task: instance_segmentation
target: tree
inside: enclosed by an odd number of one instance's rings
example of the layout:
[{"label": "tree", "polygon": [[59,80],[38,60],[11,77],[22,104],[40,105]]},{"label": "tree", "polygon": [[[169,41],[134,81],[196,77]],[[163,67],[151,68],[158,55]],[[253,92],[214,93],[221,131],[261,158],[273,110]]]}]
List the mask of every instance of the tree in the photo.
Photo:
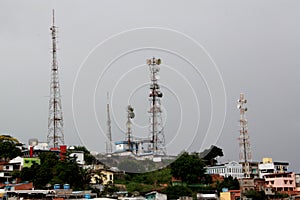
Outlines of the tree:
[{"label": "tree", "polygon": [[218,182],[216,186],[218,191],[220,191],[218,192],[222,191],[223,188],[226,188],[230,190],[238,190],[240,188],[239,184],[239,180],[238,182],[237,178],[232,179],[234,178],[231,176],[228,177],[225,177],[223,181],[222,182]]},{"label": "tree", "polygon": [[9,161],[9,160],[21,155],[21,150],[18,148],[17,147],[15,142],[14,141],[4,140],[0,140],[0,158],[4,160],[5,161]]},{"label": "tree", "polygon": [[170,186],[168,187],[161,192],[167,194],[167,198],[170,199],[179,199],[179,197],[186,196],[187,196],[191,197],[193,193],[191,189],[187,187],[183,186]]},{"label": "tree", "polygon": [[263,191],[258,192],[258,191],[251,189],[253,190],[249,190],[245,192],[245,196],[248,198],[251,198],[253,200],[262,200],[266,199],[265,196],[265,192]]},{"label": "tree", "polygon": [[187,154],[189,153],[185,152],[180,155],[178,159],[174,161],[171,165],[171,172],[172,176],[176,178],[181,180],[183,182],[189,184],[199,183],[204,176],[205,172],[205,168],[204,170],[205,165],[203,161],[199,158],[199,154],[197,153]]},{"label": "tree", "polygon": [[204,161],[206,165],[211,165],[211,166],[216,164],[217,162],[216,157],[220,156],[221,158],[224,155],[222,149],[217,147],[213,145],[208,149],[207,149],[200,153],[200,156]]},{"label": "tree", "polygon": [[[24,167],[20,173],[20,178],[24,181],[32,181],[35,187],[39,189],[45,189],[47,184],[52,184],[50,185],[58,184],[62,184],[69,183],[72,189],[86,189],[88,184],[90,180],[90,176],[84,175],[84,169],[80,168],[73,159],[61,161],[55,153],[50,152],[48,153],[44,153],[40,154],[41,165],[34,164],[30,168]],[[88,177],[85,179],[82,177]]]}]

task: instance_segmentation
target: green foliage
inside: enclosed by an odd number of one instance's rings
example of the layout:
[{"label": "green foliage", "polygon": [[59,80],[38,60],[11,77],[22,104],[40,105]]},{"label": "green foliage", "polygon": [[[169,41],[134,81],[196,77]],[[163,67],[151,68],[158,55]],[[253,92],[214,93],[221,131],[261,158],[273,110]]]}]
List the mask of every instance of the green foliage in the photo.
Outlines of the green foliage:
[{"label": "green foliage", "polygon": [[21,155],[21,151],[16,145],[16,144],[14,140],[6,140],[2,139],[4,140],[0,140],[0,158],[6,161],[8,161],[16,157]]},{"label": "green foliage", "polygon": [[223,181],[221,182],[217,182],[216,186],[218,191],[220,191],[218,192],[222,191],[222,188],[228,188],[230,190],[238,190],[240,188],[239,183],[239,182],[235,177],[234,180],[232,176],[228,176],[230,177],[225,177]]},{"label": "green foliage", "polygon": [[126,188],[129,193],[134,193],[132,192],[138,191],[140,193],[146,193],[152,191],[154,188],[154,186],[140,183],[135,182],[131,182],[127,184],[126,187]]},{"label": "green foliage", "polygon": [[51,185],[58,184],[62,184],[69,183],[72,189],[86,189],[88,185],[90,176],[86,175],[83,170],[79,167],[75,161],[69,160],[62,161],[58,159],[58,157],[53,153],[42,153],[40,156],[41,161],[41,165],[33,164],[30,168],[24,167],[20,173],[20,178],[24,181],[32,181],[35,187],[39,189],[45,189],[47,184],[50,183]]},{"label": "green foliage", "polygon": [[[171,173],[171,169],[169,168],[165,168],[163,169],[154,171],[142,174],[133,174],[127,176],[127,179],[131,180],[130,181],[139,183],[152,185],[155,187],[159,186],[161,184],[167,184],[171,182],[171,177],[172,179]],[[128,176],[130,176],[130,178],[128,178]]]},{"label": "green foliage", "polygon": [[257,192],[259,191],[253,190],[248,190],[245,194],[245,195],[247,198],[251,198],[253,200],[262,200],[266,199],[265,192],[263,191]]},{"label": "green foliage", "polygon": [[161,192],[167,194],[168,199],[179,199],[179,197],[185,196],[189,196],[191,197],[193,193],[191,189],[187,187],[183,186],[170,186],[166,188]]},{"label": "green foliage", "polygon": [[104,188],[100,195],[103,196],[105,195],[106,197],[107,195],[110,196],[114,194],[114,193],[119,191],[119,189],[114,185],[110,182],[108,184],[104,185]]},{"label": "green foliage", "polygon": [[205,150],[205,151],[201,153],[201,156],[204,161],[206,165],[215,165],[217,162],[216,157],[222,157],[224,155],[222,149],[217,147],[213,145],[209,148],[211,149]]},{"label": "green foliage", "polygon": [[198,153],[195,153],[189,154],[185,151],[184,153],[180,155],[180,157],[171,164],[171,173],[175,178],[180,179],[185,183],[190,184],[200,183],[202,178],[205,177],[205,171],[204,167],[205,165],[203,161],[199,157]]}]

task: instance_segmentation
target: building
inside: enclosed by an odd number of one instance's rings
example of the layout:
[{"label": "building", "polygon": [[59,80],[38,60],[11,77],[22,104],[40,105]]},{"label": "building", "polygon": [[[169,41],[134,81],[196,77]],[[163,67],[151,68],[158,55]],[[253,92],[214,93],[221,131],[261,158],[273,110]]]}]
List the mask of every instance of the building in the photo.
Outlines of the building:
[{"label": "building", "polygon": [[296,191],[300,191],[300,174],[295,174],[295,179],[296,187]]},{"label": "building", "polygon": [[243,179],[239,179],[241,195],[245,194],[247,191],[254,190],[259,192],[260,191],[264,191],[265,189],[265,181],[264,179],[256,178],[241,178]]},{"label": "building", "polygon": [[113,184],[114,180],[114,174],[115,172],[111,170],[105,168],[104,165],[92,165],[88,166],[85,166],[85,168],[91,170],[93,173],[90,183],[94,185],[101,184],[101,185],[105,185],[111,183]]},{"label": "building", "polygon": [[13,163],[1,162],[0,165],[0,179],[1,183],[3,183],[10,182],[12,179],[12,172],[15,171],[19,171],[20,169],[20,163]]},{"label": "building", "polygon": [[35,157],[36,158],[23,158],[23,168],[26,167],[30,168],[33,164],[37,164],[40,165],[40,159]]},{"label": "building", "polygon": [[245,174],[249,173],[249,177],[250,176],[249,178],[257,178],[259,177],[258,162],[250,161],[252,162],[240,162],[241,165],[242,163],[243,169],[243,173]]},{"label": "building", "polygon": [[215,200],[219,199],[218,196],[218,194],[214,193],[197,193],[196,198],[197,196],[197,200]]},{"label": "building", "polygon": [[287,193],[289,194],[296,189],[296,178],[295,173],[291,172],[287,173],[281,173],[269,174],[264,176],[266,185],[266,187],[270,187],[271,188],[275,191],[283,193]]},{"label": "building", "polygon": [[69,156],[69,158],[72,158],[76,159],[76,162],[81,165],[84,165],[85,163],[84,156],[84,152],[82,151],[72,151],[72,152]]},{"label": "building", "polygon": [[155,191],[145,194],[145,196],[146,200],[167,200],[167,195],[165,194],[159,193]]},{"label": "building", "polygon": [[289,163],[287,162],[273,162],[272,158],[263,158],[262,163],[261,162],[258,166],[259,172],[259,177],[262,178],[266,175],[276,173],[286,173],[288,170]]},{"label": "building", "polygon": [[228,191],[220,192],[220,199],[223,200],[237,200],[241,199],[241,194],[240,190],[230,190]]},{"label": "building", "polygon": [[233,161],[220,165],[213,166],[207,167],[206,168],[206,173],[209,174],[219,174],[220,176],[227,177],[231,176],[234,178],[243,178],[244,176],[242,164],[239,163],[234,161]]}]

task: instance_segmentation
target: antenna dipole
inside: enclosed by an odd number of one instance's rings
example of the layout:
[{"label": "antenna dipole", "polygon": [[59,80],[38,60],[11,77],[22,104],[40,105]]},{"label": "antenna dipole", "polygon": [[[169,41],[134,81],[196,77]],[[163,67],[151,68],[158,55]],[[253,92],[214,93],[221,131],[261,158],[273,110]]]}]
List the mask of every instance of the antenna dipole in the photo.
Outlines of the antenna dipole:
[{"label": "antenna dipole", "polygon": [[57,58],[56,51],[57,53],[56,40],[56,27],[54,23],[55,22],[54,9],[52,13],[53,14],[52,19],[53,23],[51,27],[50,27],[52,39],[52,63],[51,70],[50,93],[49,105],[48,128],[48,132],[47,141],[50,147],[56,148],[64,144],[63,123],[62,103],[61,100],[60,87],[58,73],[58,67]]},{"label": "antenna dipole", "polygon": [[109,93],[107,93],[107,135],[106,148],[106,152],[107,154],[111,154],[112,152],[112,141],[111,126],[110,112],[109,99]]},{"label": "antenna dipole", "polygon": [[245,103],[246,105],[247,101],[245,98],[243,93],[241,93],[238,101],[238,105],[237,106],[240,112],[240,121],[239,119],[240,129],[239,141],[240,147],[240,163],[241,161],[244,165],[244,169],[245,177],[250,177],[251,173],[249,162],[253,161],[252,160],[252,155],[250,145],[250,141],[248,133],[248,122],[245,116],[245,112],[248,110],[246,106],[245,108]]},{"label": "antenna dipole", "polygon": [[161,63],[161,59],[155,59],[154,57],[151,59],[147,59],[147,65],[149,66],[151,82],[150,87],[149,102],[150,100],[150,110],[148,111],[150,114],[149,120],[150,122],[150,126],[149,128],[151,136],[152,150],[154,155],[166,155],[165,139],[164,135],[161,104],[161,99],[163,95],[161,91],[160,92],[160,87],[158,83],[159,76],[158,73],[160,69],[159,66]]}]

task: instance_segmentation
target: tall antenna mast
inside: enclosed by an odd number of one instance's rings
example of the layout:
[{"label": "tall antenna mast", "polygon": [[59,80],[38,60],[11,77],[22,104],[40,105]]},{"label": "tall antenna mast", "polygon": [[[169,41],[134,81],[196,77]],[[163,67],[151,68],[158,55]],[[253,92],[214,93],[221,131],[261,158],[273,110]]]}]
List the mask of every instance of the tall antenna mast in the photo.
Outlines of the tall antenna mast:
[{"label": "tall antenna mast", "polygon": [[132,120],[135,116],[134,112],[134,108],[132,106],[128,105],[127,110],[127,120],[126,124],[127,132],[127,136],[128,150],[131,151],[132,151],[132,144],[131,146],[132,140],[132,125],[131,118]]},{"label": "tall antenna mast", "polygon": [[58,75],[58,69],[57,58],[56,51],[57,53],[56,40],[56,31],[55,20],[54,9],[53,12],[53,19],[52,17],[53,23],[51,27],[50,27],[52,39],[52,62],[51,71],[50,94],[49,105],[48,128],[48,132],[47,141],[50,147],[57,148],[61,145],[64,144],[63,123],[62,104],[61,102],[60,87]]},{"label": "tall antenna mast", "polygon": [[109,103],[109,93],[107,93],[107,135],[106,148],[106,152],[107,154],[111,154],[112,152],[112,141],[111,126],[110,111],[109,106],[110,108]]},{"label": "tall antenna mast", "polygon": [[237,106],[240,111],[240,121],[239,119],[240,125],[240,134],[239,138],[240,150],[240,162],[243,163],[244,170],[245,176],[246,178],[250,178],[251,174],[250,166],[249,162],[253,161],[252,160],[252,156],[251,152],[250,143],[248,132],[248,124],[247,120],[245,116],[245,111],[246,113],[247,109],[244,105],[248,102],[247,101],[245,98],[243,93],[241,93],[238,101],[238,105]]},{"label": "tall antenna mast", "polygon": [[163,95],[158,84],[158,81],[159,77],[158,73],[160,69],[158,65],[162,64],[161,63],[161,59],[155,59],[154,57],[151,59],[147,59],[147,63],[149,67],[150,73],[151,82],[150,87],[149,102],[150,100],[150,110],[148,111],[150,114],[149,120],[150,122],[150,126],[149,128],[152,139],[151,139],[153,154],[156,155],[166,155],[165,140],[164,134],[163,131],[163,124],[162,115],[161,104],[160,99],[161,99]]}]

